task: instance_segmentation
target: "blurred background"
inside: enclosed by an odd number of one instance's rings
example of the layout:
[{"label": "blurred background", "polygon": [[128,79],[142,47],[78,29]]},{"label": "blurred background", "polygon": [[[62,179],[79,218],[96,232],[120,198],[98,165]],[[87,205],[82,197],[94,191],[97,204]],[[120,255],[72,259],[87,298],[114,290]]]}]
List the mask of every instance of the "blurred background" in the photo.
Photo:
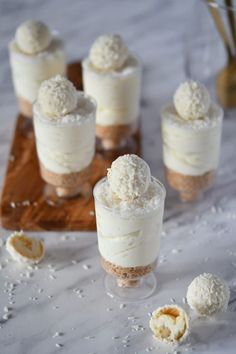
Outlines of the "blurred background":
[{"label": "blurred background", "polygon": [[[50,28],[57,30],[65,41],[67,57],[69,62],[85,57],[88,52],[90,46],[97,36],[104,33],[118,32],[124,37],[130,49],[139,55],[143,61],[144,71],[142,94],[142,127],[144,139],[143,147],[144,157],[151,165],[154,174],[157,174],[161,161],[161,144],[159,124],[159,114],[160,108],[166,101],[171,100],[173,93],[180,81],[188,76],[203,81],[214,96],[214,82],[215,76],[219,69],[223,67],[226,60],[225,51],[205,2],[201,0],[178,1],[174,0],[150,0],[146,1],[128,0],[49,0],[20,0],[16,1],[0,0],[0,88],[1,92],[0,97],[1,127],[4,131],[4,135],[1,135],[0,164],[5,165],[17,109],[11,78],[8,55],[8,43],[14,35],[16,27],[22,22],[28,19],[39,19],[47,23]],[[1,169],[0,182],[2,184],[4,169]]]}]

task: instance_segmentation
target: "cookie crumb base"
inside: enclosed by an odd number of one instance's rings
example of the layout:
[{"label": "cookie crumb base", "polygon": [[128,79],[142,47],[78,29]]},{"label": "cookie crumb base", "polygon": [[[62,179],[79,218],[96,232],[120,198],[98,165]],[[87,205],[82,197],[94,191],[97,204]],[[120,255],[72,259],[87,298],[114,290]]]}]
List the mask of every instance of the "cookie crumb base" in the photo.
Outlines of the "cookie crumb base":
[{"label": "cookie crumb base", "polygon": [[199,197],[201,193],[209,188],[213,185],[216,173],[215,170],[209,171],[202,175],[198,176],[194,176],[184,175],[174,171],[166,167],[165,168],[165,173],[166,179],[171,187],[179,192],[180,198],[183,201],[189,202],[192,201],[196,201]]},{"label": "cookie crumb base", "polygon": [[120,287],[134,287],[138,285],[139,281],[139,279],[149,273],[153,272],[156,266],[156,261],[146,266],[128,267],[122,267],[114,264],[106,260],[102,257],[101,260],[101,264],[104,270],[108,273],[112,275],[117,278],[117,285]]},{"label": "cookie crumb base", "polygon": [[137,130],[137,124],[135,120],[135,123],[130,124],[116,125],[102,125],[96,124],[96,135],[101,141],[102,146],[104,150],[114,150],[120,148],[126,139],[134,134]]}]

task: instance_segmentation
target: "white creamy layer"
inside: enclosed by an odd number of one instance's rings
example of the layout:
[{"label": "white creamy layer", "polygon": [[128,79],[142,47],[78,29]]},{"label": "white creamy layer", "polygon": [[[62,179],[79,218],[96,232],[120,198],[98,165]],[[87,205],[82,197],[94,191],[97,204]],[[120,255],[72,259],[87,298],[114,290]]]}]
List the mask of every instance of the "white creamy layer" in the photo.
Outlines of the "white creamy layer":
[{"label": "white creamy layer", "polygon": [[66,71],[66,66],[63,42],[59,39],[54,37],[48,49],[43,52],[38,53],[34,55],[28,55],[20,51],[14,39],[9,45],[10,61],[12,72],[13,82],[16,94],[20,97],[34,103],[36,99],[39,87],[42,82],[58,74],[65,75]]},{"label": "white creamy layer", "polygon": [[221,136],[223,112],[219,106],[215,104],[211,104],[208,114],[204,119],[199,119],[190,121],[182,120],[177,114],[173,106],[171,104],[162,109],[162,129],[163,151],[163,158],[165,166],[175,171],[184,175],[195,176],[203,175],[205,173],[216,169],[218,165],[219,160]]},{"label": "white creamy layer", "polygon": [[107,189],[103,186],[108,182],[104,182],[95,187],[95,200],[97,229],[99,250],[104,259],[118,266],[125,267],[130,267],[145,266],[150,264],[157,260],[159,254],[164,204],[164,197],[165,193],[161,187],[155,182],[144,198],[144,203],[141,202],[141,196],[139,201],[132,206],[118,202],[108,208],[107,203],[109,203],[110,197],[106,198],[106,193]]},{"label": "white creamy layer", "polygon": [[98,105],[96,121],[97,124],[106,126],[109,125],[115,125],[130,124],[136,121],[139,115],[140,111],[141,74],[141,65],[138,59],[134,57],[130,57],[127,62],[126,66],[122,70],[118,71],[106,72],[106,73],[98,71],[92,67],[88,58],[83,61],[83,79],[84,91],[95,99]]},{"label": "white creamy layer", "polygon": [[36,103],[34,106],[34,126],[36,138],[36,146],[39,159],[45,168],[55,173],[64,174],[81,171],[91,163],[94,156],[95,148],[95,110],[96,106],[93,100],[89,98],[82,93],[78,91],[78,105],[76,110],[72,113],[58,120],[49,120],[42,115],[39,105]]}]

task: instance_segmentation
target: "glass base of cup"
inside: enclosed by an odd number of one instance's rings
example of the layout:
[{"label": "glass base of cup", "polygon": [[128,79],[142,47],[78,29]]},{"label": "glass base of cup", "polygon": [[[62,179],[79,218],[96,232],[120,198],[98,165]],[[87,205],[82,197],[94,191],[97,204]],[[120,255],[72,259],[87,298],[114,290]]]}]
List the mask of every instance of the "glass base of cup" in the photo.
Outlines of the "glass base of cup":
[{"label": "glass base of cup", "polygon": [[145,299],[149,297],[153,294],[156,289],[157,283],[155,275],[152,272],[142,277],[137,279],[120,279],[113,276],[107,273],[104,278],[104,283],[107,295],[111,297],[115,297],[131,302],[137,301]]},{"label": "glass base of cup", "polygon": [[120,150],[124,148],[127,144],[127,139],[123,138],[125,139],[122,139],[118,142],[114,141],[111,139],[102,139],[101,142],[101,147],[105,150],[107,151],[112,150]]},{"label": "glass base of cup", "polygon": [[76,188],[71,188],[59,187],[55,187],[55,189],[56,193],[59,198],[69,199],[77,197],[80,195],[81,195],[82,192],[80,187]]},{"label": "glass base of cup", "polygon": [[134,138],[134,134],[137,130],[138,119],[131,123],[121,124],[104,125],[96,124],[96,136],[99,141],[101,149],[107,151],[116,151],[121,150],[127,147],[127,144]]},{"label": "glass base of cup", "polygon": [[179,198],[181,202],[185,202],[188,203],[199,201],[201,198],[202,200],[203,195],[202,191],[180,191],[179,194]]},{"label": "glass base of cup", "polygon": [[88,183],[84,183],[82,186],[76,189],[72,189],[56,187],[49,184],[45,184],[43,194],[46,201],[50,206],[59,207],[65,203],[68,199],[78,198],[81,196],[87,200],[91,199],[92,193],[92,186]]},{"label": "glass base of cup", "polygon": [[33,124],[33,120],[30,118],[25,117],[21,116],[23,117],[22,122],[20,126],[20,130],[22,135],[27,138],[30,139],[32,139],[34,136]]},{"label": "glass base of cup", "polygon": [[53,207],[59,207],[65,203],[65,200],[62,198],[58,197],[54,186],[47,184],[46,183],[44,187],[43,194],[44,198],[47,204]]},{"label": "glass base of cup", "polygon": [[202,175],[195,176],[185,175],[170,169],[171,168],[165,167],[165,173],[166,179],[170,187],[171,187],[178,192],[179,199],[183,202],[190,203],[198,201],[202,198],[204,192],[211,188],[214,182],[215,178],[215,170],[208,171]]},{"label": "glass base of cup", "polygon": [[120,145],[113,149],[104,149],[103,143],[101,139],[97,138],[96,141],[96,148],[97,154],[99,154],[103,159],[114,160],[118,157],[125,154],[133,154],[137,153],[137,144],[134,138],[132,136],[128,138],[123,140],[121,145]]}]

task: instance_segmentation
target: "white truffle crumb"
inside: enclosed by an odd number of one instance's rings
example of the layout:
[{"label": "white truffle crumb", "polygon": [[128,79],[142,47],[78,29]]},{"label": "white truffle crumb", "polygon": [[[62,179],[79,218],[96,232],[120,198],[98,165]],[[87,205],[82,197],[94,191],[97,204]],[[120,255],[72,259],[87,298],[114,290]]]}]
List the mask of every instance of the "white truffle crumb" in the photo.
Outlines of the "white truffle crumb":
[{"label": "white truffle crumb", "polygon": [[104,71],[118,70],[122,68],[129,55],[129,52],[127,47],[121,36],[117,34],[112,34],[110,35],[103,35],[97,38],[90,49],[89,58],[92,65],[99,70]]},{"label": "white truffle crumb", "polygon": [[186,120],[195,120],[204,117],[207,113],[210,107],[210,97],[208,92],[205,86],[199,82],[190,80],[181,84],[177,89],[174,95],[174,103],[176,110],[180,116],[182,118]]},{"label": "white truffle crumb", "polygon": [[57,343],[54,345],[58,348],[62,348],[64,346],[60,343]]},{"label": "white truffle crumb", "polygon": [[11,314],[9,313],[5,313],[2,317],[3,320],[7,320],[11,318]]},{"label": "white truffle crumb", "polygon": [[198,314],[203,316],[207,316],[226,310],[229,300],[230,295],[230,291],[228,285],[220,278],[213,274],[209,273],[204,273],[193,279],[193,280],[189,286],[187,292],[187,301],[190,307]]},{"label": "white truffle crumb", "polygon": [[83,264],[82,266],[84,270],[88,270],[92,267],[91,266],[87,264]]},{"label": "white truffle crumb", "polygon": [[121,303],[119,306],[120,309],[122,309],[126,308],[126,304]]},{"label": "white truffle crumb", "polygon": [[63,333],[61,332],[55,332],[53,336],[51,337],[55,338],[63,335]]},{"label": "white truffle crumb", "polygon": [[118,196],[122,200],[133,200],[146,192],[150,184],[151,180],[151,176],[150,169],[147,163],[142,159],[136,155],[127,155],[129,154],[118,157],[112,164],[111,167],[108,171],[107,176],[110,188],[114,194]]},{"label": "white truffle crumb", "polygon": [[21,24],[17,29],[15,37],[17,45],[21,51],[27,54],[32,55],[45,50],[50,44],[52,39],[51,34],[47,26],[43,22],[37,21],[29,20]]}]

